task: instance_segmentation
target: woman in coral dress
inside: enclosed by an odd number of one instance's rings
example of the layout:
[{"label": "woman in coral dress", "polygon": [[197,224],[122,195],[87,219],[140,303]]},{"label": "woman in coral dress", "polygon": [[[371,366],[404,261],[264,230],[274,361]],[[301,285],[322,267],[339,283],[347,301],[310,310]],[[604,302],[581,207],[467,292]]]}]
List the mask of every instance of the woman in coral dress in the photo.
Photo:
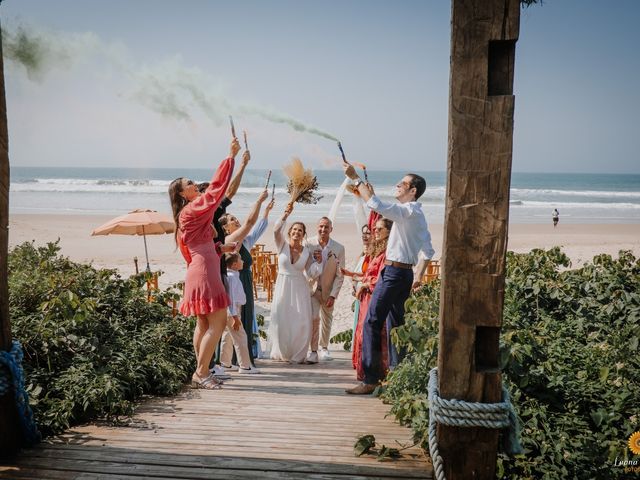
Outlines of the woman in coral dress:
[{"label": "woman in coral dress", "polygon": [[186,316],[198,316],[193,338],[193,343],[197,361],[197,368],[192,377],[193,386],[210,389],[219,387],[219,383],[208,371],[210,361],[227,323],[226,309],[229,302],[220,273],[220,254],[229,249],[233,250],[234,244],[224,248],[213,242],[215,231],[212,227],[211,222],[216,209],[223,199],[233,171],[235,157],[240,149],[239,141],[235,138],[231,142],[230,155],[219,166],[206,190],[201,195],[194,182],[182,177],[178,178],[171,183],[169,192],[176,229],[176,241],[187,263],[187,269],[183,298],[180,304],[180,312]]},{"label": "woman in coral dress", "polygon": [[[373,251],[370,256],[370,260],[359,287],[356,293],[356,295],[359,300],[359,315],[354,338],[354,342],[352,352],[352,361],[353,365],[356,370],[358,380],[364,380],[364,371],[362,365],[362,350],[363,326],[368,311],[372,293],[378,280],[380,273],[384,267],[384,262],[386,258],[386,248],[389,235],[393,223],[390,219],[380,218],[375,222],[375,226],[373,230],[374,238]],[[382,341],[382,358],[384,371],[388,371],[388,350],[387,341]],[[383,327],[382,338],[386,338],[386,327]]]}]

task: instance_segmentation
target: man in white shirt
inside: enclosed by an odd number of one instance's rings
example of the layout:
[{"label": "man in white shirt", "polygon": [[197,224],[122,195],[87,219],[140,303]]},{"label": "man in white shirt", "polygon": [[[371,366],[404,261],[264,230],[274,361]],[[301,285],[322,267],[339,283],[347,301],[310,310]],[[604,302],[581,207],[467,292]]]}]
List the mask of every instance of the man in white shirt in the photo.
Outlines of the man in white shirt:
[{"label": "man in white shirt", "polygon": [[[394,222],[388,239],[385,266],[373,291],[368,311],[363,326],[362,361],[365,374],[364,382],[353,388],[345,390],[351,394],[370,394],[383,379],[381,336],[383,327],[388,315],[392,328],[404,324],[404,304],[413,288],[419,287],[426,267],[434,252],[431,242],[431,237],[421,204],[416,201],[426,190],[426,181],[421,176],[414,174],[407,174],[396,186],[395,196],[399,203],[386,203],[374,195],[371,185],[362,182],[351,164],[344,164],[344,170],[346,175],[353,180],[356,187],[369,208]],[[414,282],[413,266],[417,264]]]},{"label": "man in white shirt", "polygon": [[313,252],[317,250],[322,252],[323,271],[319,278],[312,281],[311,287],[312,291],[311,301],[312,305],[312,334],[310,344],[310,351],[307,359],[307,363],[318,363],[318,345],[321,349],[319,356],[320,360],[333,360],[328,351],[333,315],[334,304],[342,286],[344,278],[339,268],[345,266],[345,247],[330,237],[332,230],[332,221],[327,217],[323,217],[318,221],[317,228],[318,235],[309,241],[308,248]]}]

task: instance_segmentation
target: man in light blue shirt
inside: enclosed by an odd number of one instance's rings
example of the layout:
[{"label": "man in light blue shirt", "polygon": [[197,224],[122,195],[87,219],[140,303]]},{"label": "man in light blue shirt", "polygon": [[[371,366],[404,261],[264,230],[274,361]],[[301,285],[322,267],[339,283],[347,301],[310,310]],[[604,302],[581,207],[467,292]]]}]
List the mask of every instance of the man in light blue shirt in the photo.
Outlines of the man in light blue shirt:
[{"label": "man in light blue shirt", "polygon": [[[368,311],[363,326],[362,361],[365,374],[364,383],[345,391],[351,394],[371,394],[385,375],[382,365],[382,329],[388,316],[392,328],[404,324],[404,304],[413,288],[419,287],[427,264],[434,254],[431,238],[421,204],[416,201],[426,190],[426,181],[421,176],[414,174],[407,174],[396,186],[395,196],[399,203],[389,203],[381,201],[374,193],[370,184],[362,182],[352,165],[344,163],[345,174],[351,179],[369,208],[394,222],[388,239],[385,266],[373,291]],[[416,279],[414,282],[413,269],[416,264]]]}]

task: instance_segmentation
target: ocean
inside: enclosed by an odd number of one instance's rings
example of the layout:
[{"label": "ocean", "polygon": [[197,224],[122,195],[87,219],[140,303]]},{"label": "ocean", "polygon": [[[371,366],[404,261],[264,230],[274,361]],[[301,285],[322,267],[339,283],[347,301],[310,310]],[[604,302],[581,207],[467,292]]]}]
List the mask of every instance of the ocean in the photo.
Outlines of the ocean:
[{"label": "ocean", "polygon": [[[204,169],[69,168],[59,167],[11,167],[10,214],[82,214],[119,215],[137,208],[146,208],[171,213],[167,191],[168,186],[175,177],[185,176],[197,181],[209,181],[212,171]],[[640,223],[640,175],[622,174],[517,173],[512,174],[510,205],[510,223],[550,223],[553,209],[558,209],[561,223]],[[344,178],[342,172],[337,170],[316,170],[320,193],[323,197],[317,205],[296,205],[294,217],[309,220],[328,214],[338,189]],[[443,224],[446,172],[416,172],[427,179],[427,189],[421,200],[429,222]],[[240,189],[228,211],[241,216],[246,214],[265,183],[267,170],[246,170]],[[368,171],[369,179],[375,187],[376,193],[384,199],[391,201],[393,188],[406,171]],[[280,211],[288,200],[285,177],[281,170],[273,170],[272,180],[276,185],[276,212]],[[337,222],[353,222],[352,198],[346,194],[337,215]]]}]

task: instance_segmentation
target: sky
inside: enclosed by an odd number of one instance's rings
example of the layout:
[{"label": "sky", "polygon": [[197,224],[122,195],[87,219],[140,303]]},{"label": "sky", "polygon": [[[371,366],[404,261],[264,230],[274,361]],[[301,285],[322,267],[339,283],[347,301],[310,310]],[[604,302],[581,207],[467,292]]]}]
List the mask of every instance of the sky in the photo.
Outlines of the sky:
[{"label": "sky", "polygon": [[[294,155],[313,168],[339,168],[339,152],[333,137],[341,140],[349,160],[363,162],[371,169],[446,171],[450,34],[450,3],[442,0],[267,0],[190,0],[181,2],[157,0],[4,0],[0,6],[3,31],[16,32],[19,28],[45,43],[52,58],[36,73],[7,58],[5,45],[5,77],[12,166],[188,167],[209,168],[227,155],[229,139],[228,114],[233,114],[237,131],[247,130],[253,168],[270,168],[287,163]],[[548,0],[522,10],[520,36],[516,49],[514,92],[516,99],[513,156],[514,172],[640,173],[640,53],[640,1]]]}]

